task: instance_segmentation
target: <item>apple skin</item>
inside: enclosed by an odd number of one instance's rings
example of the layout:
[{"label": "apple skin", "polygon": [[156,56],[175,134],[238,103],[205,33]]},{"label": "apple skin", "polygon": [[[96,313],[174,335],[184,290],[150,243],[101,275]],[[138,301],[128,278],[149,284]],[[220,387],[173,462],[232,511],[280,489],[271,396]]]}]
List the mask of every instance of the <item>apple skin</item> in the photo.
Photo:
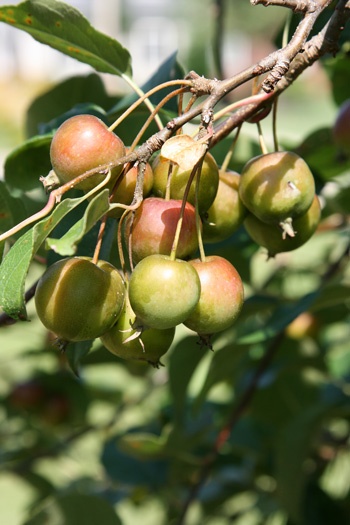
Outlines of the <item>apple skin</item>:
[{"label": "apple skin", "polygon": [[[87,114],[73,116],[62,123],[54,134],[50,148],[50,155],[52,167],[62,184],[66,183],[89,170],[96,168],[103,165],[112,163],[126,154],[123,142],[117,135],[110,131],[104,122],[96,116]],[[107,175],[98,173],[77,185],[76,187],[85,191],[89,191],[102,181]],[[113,176],[115,180],[123,168],[122,165],[117,167],[113,171]]]},{"label": "apple skin", "polygon": [[[198,195],[198,208],[200,215],[207,211],[214,201],[218,189],[219,179],[219,170],[216,162],[213,156],[208,152],[204,158],[200,179]],[[154,195],[160,197],[165,197],[170,161],[158,155],[152,163],[154,179],[153,190]],[[180,200],[183,198],[187,182],[191,174],[191,169],[184,171],[174,164],[171,176],[170,191],[170,198]],[[191,185],[187,200],[195,207],[195,191],[196,181],[195,178]]]},{"label": "apple skin", "polygon": [[104,346],[113,354],[123,359],[130,360],[144,361],[155,367],[159,367],[160,363],[160,357],[164,355],[170,347],[173,341],[175,333],[175,327],[162,330],[151,328],[142,331],[138,337],[134,337],[137,333],[136,316],[132,309],[127,295],[122,313],[114,326],[100,338]]},{"label": "apple skin", "polygon": [[131,306],[136,315],[138,321],[145,327],[160,329],[172,328],[186,320],[198,302],[200,295],[200,281],[197,273],[191,264],[181,259],[172,260],[168,255],[155,254],[142,259],[133,270],[129,282],[129,297]]},{"label": "apple skin", "polygon": [[294,219],[306,213],[313,201],[315,193],[315,184],[313,176],[308,166],[300,156],[291,151],[279,151],[258,156],[249,160],[242,170],[239,191],[240,196],[244,204],[252,214],[262,221],[269,224],[279,224],[287,219]]},{"label": "apple skin", "polygon": [[[133,202],[134,193],[136,185],[138,169],[137,166],[132,166],[125,174],[123,173],[119,176],[120,171],[119,167],[112,169],[112,183],[109,183],[108,186],[113,195],[110,201],[112,203],[120,203],[125,205],[129,205]],[[150,194],[153,186],[153,171],[150,164],[146,162],[145,174],[144,172],[143,197],[145,198]],[[108,217],[120,218],[125,210],[122,208],[116,208],[108,212]],[[114,185],[116,180],[116,189],[112,190]],[[126,149],[126,154],[128,153],[128,149]]]},{"label": "apple skin", "polygon": [[203,218],[203,241],[206,243],[213,243],[222,241],[230,237],[242,224],[248,212],[239,195],[239,190],[240,176],[237,172],[219,170],[219,184],[217,194],[213,203]]},{"label": "apple skin", "polygon": [[[182,201],[173,199],[167,200],[155,197],[150,197],[145,199],[136,211],[132,224],[132,260],[136,263],[148,256],[157,253],[165,255],[170,255],[179,218],[182,205]],[[183,259],[194,253],[198,247],[198,239],[196,227],[196,216],[194,207],[190,204],[186,203],[184,211],[182,226],[176,253],[177,258]]]},{"label": "apple skin", "polygon": [[350,155],[350,99],[348,99],[343,102],[339,108],[337,116],[332,129],[333,137],[335,143],[342,151],[348,155]]},{"label": "apple skin", "polygon": [[59,260],[48,268],[39,280],[35,294],[35,303],[38,316],[45,327],[64,341],[80,341],[94,339],[109,329],[117,320],[121,312],[125,298],[125,287],[124,282],[118,270],[107,261],[99,260],[95,265],[89,257],[73,257]]},{"label": "apple skin", "polygon": [[281,234],[281,229],[276,225],[272,225],[264,223],[257,218],[249,213],[244,222],[244,226],[250,237],[259,245],[265,247],[268,251],[268,256],[273,257],[278,253],[291,251],[296,249],[303,245],[309,240],[316,230],[320,222],[321,216],[321,209],[318,197],[315,195],[314,199],[312,204],[305,214],[293,221],[293,225],[296,233],[293,238],[287,236],[284,239]]},{"label": "apple skin", "polygon": [[201,293],[199,301],[190,315],[183,324],[200,335],[210,335],[228,328],[235,322],[241,310],[244,299],[244,287],[240,276],[232,264],[224,258],[220,256],[213,255],[206,257],[204,261],[197,259],[189,261],[198,273],[201,284]]}]

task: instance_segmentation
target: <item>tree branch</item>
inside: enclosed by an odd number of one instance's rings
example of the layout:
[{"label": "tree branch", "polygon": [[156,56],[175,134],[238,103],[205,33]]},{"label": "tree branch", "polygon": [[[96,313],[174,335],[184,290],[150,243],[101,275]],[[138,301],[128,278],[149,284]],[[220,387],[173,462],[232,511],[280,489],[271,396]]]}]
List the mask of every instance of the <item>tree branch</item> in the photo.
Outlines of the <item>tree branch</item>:
[{"label": "tree branch", "polygon": [[297,13],[313,12],[319,6],[315,0],[250,0],[250,3],[254,6],[261,4],[265,7],[271,6],[275,6],[286,7],[292,10]]}]

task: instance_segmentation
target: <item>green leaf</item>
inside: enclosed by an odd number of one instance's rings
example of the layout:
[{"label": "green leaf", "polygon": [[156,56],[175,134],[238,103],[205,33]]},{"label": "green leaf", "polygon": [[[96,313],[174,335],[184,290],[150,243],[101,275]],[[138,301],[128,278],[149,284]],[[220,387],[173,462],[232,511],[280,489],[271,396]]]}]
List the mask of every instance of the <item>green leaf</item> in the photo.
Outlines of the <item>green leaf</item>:
[{"label": "green leaf", "polygon": [[119,441],[120,450],[125,452],[136,458],[148,460],[152,458],[156,459],[162,457],[164,454],[164,448],[166,444],[166,436],[158,436],[153,434],[142,432],[138,432],[134,433],[129,433],[122,436]]},{"label": "green leaf", "polygon": [[299,415],[291,420],[277,436],[276,472],[275,472],[278,489],[277,494],[279,499],[293,521],[300,523],[304,493],[307,477],[305,466],[305,462],[310,452],[311,445],[324,420],[342,415],[346,412],[349,416],[350,410],[348,397],[340,389],[325,387],[323,394],[317,402],[303,410]]},{"label": "green leaf", "polygon": [[[3,181],[0,181],[0,233],[4,233],[25,218],[25,210],[23,204],[23,202],[19,199],[12,197]],[[2,253],[5,242],[1,242],[0,245],[0,261],[1,259]]]},{"label": "green leaf", "polygon": [[247,352],[247,347],[245,346],[236,345],[233,340],[232,343],[225,347],[217,351],[214,351],[208,372],[202,387],[195,402],[195,408],[197,411],[205,401],[210,390],[217,384],[226,381],[231,383],[237,372],[239,362]]},{"label": "green leaf", "polygon": [[12,151],[6,159],[4,167],[5,181],[11,188],[15,188],[24,192],[39,188],[43,189],[40,184],[39,180],[40,176],[46,176],[51,169],[50,154],[50,146],[52,138],[52,134],[40,136],[36,136],[26,141],[20,146]]},{"label": "green leaf", "polygon": [[56,127],[59,124],[58,117],[65,114],[74,108],[75,112],[86,113],[94,113],[97,106],[106,110],[116,101],[116,97],[112,97],[107,93],[102,79],[97,74],[93,73],[85,76],[77,76],[66,79],[35,99],[32,103],[27,111],[26,124],[26,132],[27,136],[32,136],[39,134],[46,133],[48,125],[52,129],[53,120]]},{"label": "green leaf", "polygon": [[199,338],[196,336],[190,336],[181,340],[174,348],[171,353],[169,360],[169,386],[173,399],[175,417],[180,424],[185,416],[186,406],[187,389],[192,376],[202,358],[205,356],[207,350],[200,347],[196,342]]},{"label": "green leaf", "polygon": [[60,525],[76,525],[79,523],[86,525],[122,525],[122,522],[111,505],[105,500],[97,496],[90,494],[71,493],[60,496],[50,500],[46,503],[36,516],[26,521],[23,525]]},{"label": "green leaf", "polygon": [[[160,66],[154,74],[141,88],[144,93],[145,93],[159,85],[170,80],[182,79],[184,76],[184,71],[177,61],[177,51],[168,57]],[[138,99],[138,95],[132,93],[122,98],[108,113],[111,115],[119,114],[130,106],[134,102]],[[158,91],[150,97],[152,104],[156,105],[168,94],[179,86],[174,86]],[[177,113],[178,109],[176,99],[164,106],[169,110]]]},{"label": "green leaf", "polygon": [[110,190],[106,189],[96,195],[91,201],[87,207],[83,216],[79,221],[75,222],[73,226],[60,239],[48,237],[46,240],[46,247],[63,256],[71,256],[76,253],[77,245],[82,239],[83,237],[109,209],[109,203],[108,199],[109,191]]},{"label": "green leaf", "polygon": [[0,306],[6,314],[16,319],[26,320],[27,316],[24,298],[24,293],[25,281],[32,258],[53,229],[65,215],[85,200],[85,196],[79,198],[63,200],[54,210],[50,215],[38,223],[17,240],[5,257],[0,268]]},{"label": "green leaf", "polygon": [[163,487],[167,479],[167,465],[165,461],[157,459],[151,459],[141,461],[130,454],[123,451],[120,443],[121,435],[107,442],[104,448],[102,456],[102,463],[109,477],[118,482],[126,485],[139,487],[144,486],[155,488]]},{"label": "green leaf", "polygon": [[98,71],[121,76],[123,74],[131,76],[131,60],[129,52],[117,41],[93,28],[87,19],[75,8],[57,0],[29,0],[16,5],[9,5],[0,7],[0,21],[29,33],[34,39],[84,63],[88,64]]},{"label": "green leaf", "polygon": [[93,344],[93,340],[84,341],[74,342],[69,343],[65,351],[66,356],[71,369],[78,378],[80,374],[80,369],[81,363],[86,356],[87,356],[91,349]]},{"label": "green leaf", "polygon": [[320,292],[317,290],[306,295],[294,303],[290,304],[286,304],[280,303],[276,309],[268,319],[261,319],[258,317],[253,324],[245,324],[239,325],[236,343],[239,344],[253,344],[262,342],[271,339],[283,330],[299,315],[303,312],[309,310],[318,296]]},{"label": "green leaf", "polygon": [[315,176],[319,176],[322,180],[327,181],[341,174],[347,170],[350,170],[350,160],[339,154],[339,150],[333,141],[332,132],[330,128],[323,128],[311,133],[296,149],[296,151],[307,163]]},{"label": "green leaf", "polygon": [[332,57],[332,59],[327,59],[324,63],[325,69],[328,74],[331,81],[332,88],[334,101],[339,105],[349,98],[350,72],[350,58],[349,54],[345,52],[340,52],[336,57]]},{"label": "green leaf", "polygon": [[311,309],[311,311],[317,312],[319,310],[326,308],[332,308],[338,305],[343,305],[347,303],[350,299],[350,286],[345,283],[338,282],[340,283],[333,283],[323,288],[319,296],[316,300]]}]

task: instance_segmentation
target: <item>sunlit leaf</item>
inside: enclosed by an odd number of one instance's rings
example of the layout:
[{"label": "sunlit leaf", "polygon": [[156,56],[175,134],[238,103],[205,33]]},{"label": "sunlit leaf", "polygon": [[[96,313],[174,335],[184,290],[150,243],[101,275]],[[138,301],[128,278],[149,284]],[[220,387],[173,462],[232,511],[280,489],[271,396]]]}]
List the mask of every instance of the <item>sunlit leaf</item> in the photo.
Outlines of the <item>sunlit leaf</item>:
[{"label": "sunlit leaf", "polygon": [[93,28],[87,19],[75,8],[65,3],[55,0],[29,0],[16,5],[8,5],[0,7],[0,21],[27,32],[35,39],[40,42],[48,45],[64,54],[90,65],[97,71],[117,75],[131,75],[131,59],[128,51],[117,41]]},{"label": "sunlit leaf", "polygon": [[76,492],[59,496],[49,500],[43,506],[44,508],[37,513],[34,517],[26,521],[23,525],[57,525],[77,525],[77,523],[84,523],[84,525],[95,525],[99,523],[106,525],[123,525],[111,504],[101,497],[91,494],[81,494]]},{"label": "sunlit leaf", "polygon": [[46,240],[46,247],[63,256],[73,256],[76,252],[77,246],[84,236],[109,209],[109,203],[108,199],[109,191],[106,189],[98,194],[88,205],[82,218],[76,222],[74,224],[60,239],[48,237]]},{"label": "sunlit leaf", "polygon": [[38,223],[17,240],[5,257],[0,268],[0,305],[7,314],[15,319],[26,319],[27,315],[24,297],[24,292],[25,282],[29,267],[33,257],[46,238],[63,217],[82,202],[83,202],[85,197],[71,199],[68,198],[62,201],[49,216]]},{"label": "sunlit leaf", "polygon": [[97,114],[97,107],[102,108],[106,111],[111,105],[115,103],[116,97],[112,96],[107,93],[102,80],[96,73],[91,74],[71,77],[64,80],[36,98],[31,104],[28,109],[26,117],[26,130],[27,136],[31,136],[48,132],[48,128],[51,130],[60,124],[59,116],[66,115],[70,111],[76,113],[85,113],[96,114],[101,118],[101,111]]}]

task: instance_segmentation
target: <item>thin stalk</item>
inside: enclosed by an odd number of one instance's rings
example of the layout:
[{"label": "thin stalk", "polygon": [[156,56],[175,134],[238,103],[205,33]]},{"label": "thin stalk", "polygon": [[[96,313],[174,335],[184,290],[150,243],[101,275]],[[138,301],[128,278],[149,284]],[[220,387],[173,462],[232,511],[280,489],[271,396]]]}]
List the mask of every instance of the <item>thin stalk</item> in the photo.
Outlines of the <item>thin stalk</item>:
[{"label": "thin stalk", "polygon": [[[153,88],[144,94],[140,94],[140,98],[133,103],[110,127],[109,125],[109,130],[111,131],[115,130],[120,123],[128,116],[140,105],[147,100],[150,96],[159,91],[165,88],[174,86],[178,85],[191,87],[194,83],[190,80],[171,80],[163,83]],[[157,122],[157,124],[160,130],[164,127]],[[154,108],[152,104],[150,110],[153,113]],[[129,77],[125,77],[125,80],[128,82]]]},{"label": "thin stalk", "polygon": [[195,214],[196,228],[200,258],[201,262],[205,262],[206,257],[203,243],[202,232],[201,227],[202,225],[199,213],[199,189],[201,170],[203,162],[204,156],[200,165],[197,170],[196,178],[195,193]]},{"label": "thin stalk", "polygon": [[221,166],[221,171],[226,172],[228,168],[228,166],[231,160],[233,153],[235,147],[242,127],[242,124],[240,124],[237,129],[234,138]]},{"label": "thin stalk", "polygon": [[262,130],[262,127],[260,122],[258,122],[257,125],[259,137],[259,143],[263,154],[267,154],[268,153],[268,149],[265,142]]},{"label": "thin stalk", "polygon": [[218,111],[214,114],[213,119],[215,121],[225,116],[229,113],[231,113],[235,110],[247,105],[260,103],[269,99],[274,93],[260,93],[262,94],[253,95],[241,100],[235,102],[225,107]]},{"label": "thin stalk", "polygon": [[97,240],[93,256],[92,261],[95,265],[98,262],[104,235],[106,228],[107,218],[108,218],[107,214],[102,217],[100,226]]},{"label": "thin stalk", "polygon": [[190,188],[198,169],[204,159],[200,159],[200,161],[196,163],[192,170],[188,180],[186,186],[182,200],[182,205],[180,211],[180,215],[178,221],[171,250],[170,257],[171,261],[176,259],[176,253],[179,240],[183,221],[184,212],[187,201]]},{"label": "thin stalk", "polygon": [[[124,254],[123,248],[122,233],[123,224],[129,212],[129,210],[125,210],[125,211],[122,215],[119,221],[117,233],[117,240],[118,252],[121,265],[121,269],[124,277],[124,281],[127,282],[128,278],[125,259]],[[128,234],[127,236],[129,240],[130,235]],[[130,257],[131,259],[131,254]]]},{"label": "thin stalk", "polygon": [[146,121],[143,125],[133,141],[130,148],[132,151],[136,147],[146,130],[154,119],[161,108],[172,98],[176,96],[185,92],[187,88],[179,88],[166,96],[162,100],[154,109],[149,116]]},{"label": "thin stalk", "polygon": [[272,120],[273,136],[274,150],[277,151],[279,150],[279,145],[277,133],[277,118],[278,102],[279,98],[277,96],[273,104],[272,113]]}]

